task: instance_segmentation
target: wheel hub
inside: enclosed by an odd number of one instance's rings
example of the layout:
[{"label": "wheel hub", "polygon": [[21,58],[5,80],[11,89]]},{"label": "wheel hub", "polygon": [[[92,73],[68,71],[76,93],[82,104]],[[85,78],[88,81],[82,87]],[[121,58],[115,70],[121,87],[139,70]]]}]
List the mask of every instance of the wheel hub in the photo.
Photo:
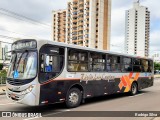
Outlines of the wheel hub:
[{"label": "wheel hub", "polygon": [[79,98],[78,93],[74,92],[72,92],[69,96],[69,101],[70,103],[75,104],[77,103]]}]

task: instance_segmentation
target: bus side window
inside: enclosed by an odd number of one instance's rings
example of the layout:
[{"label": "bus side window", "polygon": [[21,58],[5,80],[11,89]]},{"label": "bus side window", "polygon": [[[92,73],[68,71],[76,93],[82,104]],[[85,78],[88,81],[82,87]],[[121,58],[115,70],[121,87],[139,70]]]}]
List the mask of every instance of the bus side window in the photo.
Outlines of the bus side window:
[{"label": "bus side window", "polygon": [[122,68],[124,72],[132,72],[132,59],[127,57],[123,57],[123,61],[122,59],[123,65],[122,64],[123,67]]},{"label": "bus side window", "polygon": [[107,70],[107,71],[111,71],[111,65],[112,57],[113,56],[109,55],[107,57],[107,68],[106,66]]},{"label": "bus side window", "polygon": [[148,72],[149,64],[147,60],[141,60],[142,68],[142,72]]},{"label": "bus side window", "polygon": [[119,56],[109,55],[107,57],[107,71],[110,71],[117,72],[121,71],[120,62],[120,57]]},{"label": "bus side window", "polygon": [[153,61],[149,60],[151,61],[149,61],[148,72],[152,72],[153,70]]},{"label": "bus side window", "polygon": [[88,53],[84,51],[81,50],[69,49],[68,54],[68,71],[72,72],[76,71],[74,72],[78,71],[76,72],[88,71]]},{"label": "bus side window", "polygon": [[136,72],[142,72],[143,70],[142,65],[141,67],[141,62],[140,61],[142,60],[138,59],[133,59],[133,71]]},{"label": "bus side window", "polygon": [[90,60],[89,64],[91,72],[92,71],[105,71],[105,55],[100,53],[90,53],[90,59],[88,60]]}]

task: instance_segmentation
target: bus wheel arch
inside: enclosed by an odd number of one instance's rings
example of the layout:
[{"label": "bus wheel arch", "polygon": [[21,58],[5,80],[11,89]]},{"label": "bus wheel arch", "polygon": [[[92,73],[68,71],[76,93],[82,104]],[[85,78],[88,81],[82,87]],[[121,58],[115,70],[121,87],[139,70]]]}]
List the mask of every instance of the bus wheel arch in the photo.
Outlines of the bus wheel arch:
[{"label": "bus wheel arch", "polygon": [[131,85],[130,92],[132,96],[136,95],[138,92],[138,82],[137,81],[133,81],[133,83]]},{"label": "bus wheel arch", "polygon": [[66,97],[66,101],[65,102],[67,107],[70,108],[74,108],[79,106],[80,105],[83,98],[83,90],[84,90],[82,86],[78,84],[74,84],[76,85],[72,85],[67,92]]}]

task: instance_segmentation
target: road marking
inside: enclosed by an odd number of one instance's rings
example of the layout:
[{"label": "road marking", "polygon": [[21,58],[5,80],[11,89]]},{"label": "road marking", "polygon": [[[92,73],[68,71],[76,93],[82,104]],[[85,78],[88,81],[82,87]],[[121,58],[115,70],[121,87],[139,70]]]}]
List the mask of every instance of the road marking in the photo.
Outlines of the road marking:
[{"label": "road marking", "polygon": [[59,112],[48,114],[42,116],[44,116],[53,115],[62,113],[67,112],[72,110],[64,110]]},{"label": "road marking", "polygon": [[47,116],[46,117],[49,115],[53,115],[63,113],[71,110],[64,110],[59,112],[47,114],[40,117],[35,117],[24,119],[22,120],[30,120],[39,118]]},{"label": "road marking", "polygon": [[35,117],[31,118],[23,119],[24,120],[30,120],[40,118],[42,117]]},{"label": "road marking", "polygon": [[0,104],[1,106],[14,104],[16,103],[8,103],[6,104]]},{"label": "road marking", "polygon": [[143,94],[139,94],[132,96],[128,96],[130,97],[134,97],[144,95],[146,93],[141,93]]}]

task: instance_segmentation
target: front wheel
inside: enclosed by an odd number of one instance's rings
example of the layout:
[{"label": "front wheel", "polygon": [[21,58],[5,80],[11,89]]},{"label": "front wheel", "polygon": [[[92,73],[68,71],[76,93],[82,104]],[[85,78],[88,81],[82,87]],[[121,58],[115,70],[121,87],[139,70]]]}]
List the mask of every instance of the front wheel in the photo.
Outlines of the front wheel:
[{"label": "front wheel", "polygon": [[131,87],[131,91],[130,89],[131,95],[134,95],[138,93],[138,85],[134,82]]},{"label": "front wheel", "polygon": [[69,108],[73,108],[79,106],[81,102],[82,98],[82,94],[80,90],[76,88],[71,88],[67,94],[66,99],[66,106]]}]

